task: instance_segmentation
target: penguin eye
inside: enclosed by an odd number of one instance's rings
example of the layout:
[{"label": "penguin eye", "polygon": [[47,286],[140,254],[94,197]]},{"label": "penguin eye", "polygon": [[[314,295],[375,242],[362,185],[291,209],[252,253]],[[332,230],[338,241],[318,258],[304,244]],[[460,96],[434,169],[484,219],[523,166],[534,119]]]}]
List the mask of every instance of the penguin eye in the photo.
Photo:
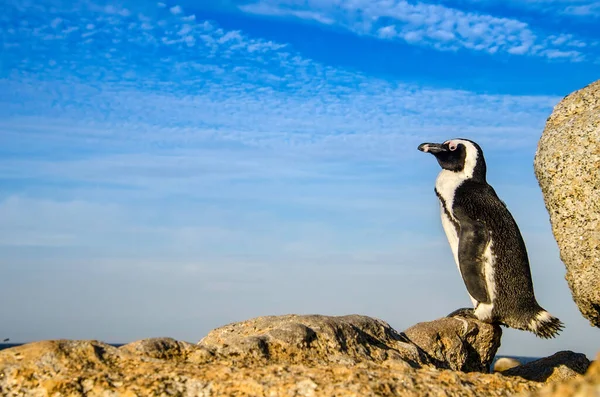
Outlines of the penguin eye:
[{"label": "penguin eye", "polygon": [[449,150],[454,151],[456,150],[458,145],[456,143],[452,142],[450,142],[449,146]]}]

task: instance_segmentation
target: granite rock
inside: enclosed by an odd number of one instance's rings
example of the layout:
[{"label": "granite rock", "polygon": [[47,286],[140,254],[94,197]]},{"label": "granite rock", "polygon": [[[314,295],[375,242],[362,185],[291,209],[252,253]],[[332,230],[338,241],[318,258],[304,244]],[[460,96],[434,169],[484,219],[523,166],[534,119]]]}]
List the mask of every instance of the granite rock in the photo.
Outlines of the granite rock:
[{"label": "granite rock", "polygon": [[468,372],[474,371],[483,372],[489,372],[491,364],[499,347],[502,333],[500,326],[469,319],[456,317],[446,317],[434,321],[419,323],[404,331],[403,335],[412,343],[427,354],[428,360],[438,368],[442,368]]},{"label": "granite rock", "polygon": [[522,393],[523,396],[534,397],[561,397],[565,396],[574,397],[596,397],[600,396],[600,353],[598,353],[594,361],[589,366],[587,370],[583,376],[579,376],[565,382],[552,382],[540,389],[530,392],[526,392]]},{"label": "granite rock", "polygon": [[342,316],[302,315],[285,315],[281,316],[265,316],[223,326],[212,331],[197,344],[220,356],[235,360],[260,360],[276,363],[337,363],[349,365],[367,361],[380,362],[387,360],[395,360],[407,363],[414,367],[428,364],[426,356],[386,323],[380,320],[364,316],[354,315]]},{"label": "granite rock", "polygon": [[[542,384],[518,378],[504,377],[498,374],[468,373],[428,368],[415,369],[398,360],[386,360],[381,362],[365,361],[352,365],[337,362],[288,364],[231,360],[224,356],[215,356],[215,360],[199,364],[187,361],[188,354],[171,354],[177,349],[169,339],[137,342],[138,347],[119,349],[97,341],[53,341],[37,342],[0,351],[0,396],[84,396],[88,397],[113,396],[195,396],[354,396],[359,397],[382,396],[416,396],[433,395],[456,396],[506,396],[537,390]],[[191,352],[202,347],[184,344]]]},{"label": "granite rock", "polygon": [[429,322],[420,323],[408,329],[403,333],[398,333],[384,321],[364,316],[354,315],[346,316],[289,315],[285,316],[267,316],[227,325],[212,331],[200,341],[199,345],[220,355],[238,358],[263,359],[270,362],[287,363],[307,362],[355,364],[361,362],[370,361],[379,363],[388,360],[404,362],[415,368],[426,366],[455,370],[488,372],[490,364],[500,344],[501,330],[499,326],[495,326],[472,319],[443,318]]},{"label": "granite rock", "polygon": [[585,373],[591,363],[584,354],[567,351],[561,351],[551,356],[537,360],[503,371],[502,374],[506,376],[516,376],[526,379],[541,382],[562,382],[580,376]]},{"label": "granite rock", "polygon": [[567,96],[556,106],[548,119],[537,149],[534,162],[535,173],[542,191],[546,207],[549,213],[552,229],[560,250],[560,256],[567,269],[566,277],[575,302],[584,317],[588,319],[592,325],[600,327],[600,250],[600,80]]},{"label": "granite rock", "polygon": [[507,370],[521,365],[522,363],[518,360],[514,358],[506,357],[500,357],[494,364],[493,371],[496,372],[503,372]]},{"label": "granite rock", "polygon": [[[446,318],[418,324],[400,334],[383,321],[365,316],[288,316],[261,317],[215,329],[196,345],[168,338],[152,338],[131,343],[118,348],[98,341],[82,341],[62,340],[36,342],[0,351],[0,396],[180,396],[184,397],[233,395],[240,396],[417,396],[432,395],[455,396],[506,396],[533,392],[544,386],[543,375],[526,379],[517,374],[509,377],[499,373],[467,372],[483,369],[482,357],[493,357],[500,336],[495,327],[473,320]],[[568,352],[553,360],[574,368],[570,363],[581,362],[576,355]]]},{"label": "granite rock", "polygon": [[188,356],[197,348],[192,343],[178,341],[172,338],[165,338],[149,338],[127,344],[119,347],[120,351],[134,354],[139,356],[163,360],[186,361]]}]

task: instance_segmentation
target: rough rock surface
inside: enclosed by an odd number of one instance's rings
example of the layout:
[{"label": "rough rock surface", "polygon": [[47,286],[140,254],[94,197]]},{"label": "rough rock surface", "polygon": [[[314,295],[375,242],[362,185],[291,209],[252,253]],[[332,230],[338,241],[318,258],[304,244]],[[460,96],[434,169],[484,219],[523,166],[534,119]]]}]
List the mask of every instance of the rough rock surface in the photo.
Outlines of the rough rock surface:
[{"label": "rough rock surface", "polygon": [[165,360],[176,359],[186,359],[189,354],[195,350],[195,346],[190,343],[177,341],[172,338],[149,338],[127,344],[120,347],[120,351],[142,356]]},{"label": "rough rock surface", "polygon": [[500,326],[462,318],[455,317],[451,318],[444,318],[429,322],[419,323],[402,332],[405,337],[427,354],[428,359],[438,368],[457,370],[468,372],[472,371],[489,372],[491,363],[499,347],[502,333]]},{"label": "rough rock surface", "polygon": [[340,317],[316,315],[286,315],[282,316],[265,316],[223,326],[212,331],[197,344],[219,355],[235,359],[262,359],[270,362],[303,363],[313,363],[324,364],[329,363],[352,364],[365,361],[382,362],[386,360],[394,360],[406,362],[415,367],[428,364],[426,356],[383,321],[364,316],[354,315]]},{"label": "rough rock surface", "polygon": [[[488,368],[484,358],[493,356],[501,334],[495,327],[470,319],[445,318],[416,325],[399,334],[383,321],[363,316],[288,316],[262,317],[225,326],[213,331],[198,344],[177,341],[170,338],[155,338],[138,341],[117,348],[98,341],[41,341],[0,351],[0,395],[7,396],[305,396],[421,396],[425,395],[456,396],[503,396],[534,392],[545,384],[521,376],[457,371]],[[541,376],[530,376],[528,371],[522,372],[531,379],[542,380],[554,377],[554,372],[547,377],[548,368],[570,367],[579,378],[587,383],[573,383],[575,390],[589,390],[600,377],[598,367],[584,378],[580,375],[586,362],[572,352],[562,352],[531,368],[532,373],[537,369]],[[556,389],[547,389],[553,397]]]},{"label": "rough rock surface", "polygon": [[534,163],[535,173],[542,191],[554,234],[559,246],[561,258],[567,269],[566,277],[574,299],[584,317],[590,320],[593,325],[600,327],[600,250],[600,80],[565,97],[555,108],[548,120],[544,131],[538,145]]},{"label": "rough rock surface", "polygon": [[523,396],[550,397],[561,397],[565,396],[574,397],[596,397],[600,396],[600,353],[599,353],[589,367],[584,376],[579,376],[566,382],[553,382],[546,386],[534,392],[527,393],[523,393]]},{"label": "rough rock surface", "polygon": [[398,360],[387,360],[381,363],[367,361],[354,365],[334,363],[308,365],[304,364],[246,363],[221,360],[196,365],[185,360],[187,355],[172,354],[171,341],[154,340],[149,343],[143,341],[139,343],[155,346],[147,352],[143,349],[120,349],[95,341],[49,341],[32,343],[0,352],[0,395],[15,396],[232,396],[415,396],[432,395],[455,396],[505,396],[536,390],[542,384],[517,378],[504,377],[498,374],[467,373],[432,369],[414,369]]},{"label": "rough rock surface", "polygon": [[[464,372],[432,368],[435,361],[449,367],[463,367],[472,360],[462,358],[465,340],[477,342],[476,334],[491,339],[490,348],[496,348],[496,333],[484,323],[446,318],[416,325],[404,334],[397,333],[386,322],[362,316],[327,317],[323,316],[282,316],[278,317],[263,317],[223,327],[212,332],[197,345],[166,338],[146,339],[117,348],[97,341],[42,341],[0,351],[0,395],[19,396],[105,396],[112,395],[135,396],[213,396],[226,395],[249,396],[397,396],[440,395],[459,396],[511,395],[535,390],[543,384],[515,377],[473,372]],[[415,346],[409,339],[417,341],[428,336],[439,339],[438,344]],[[477,352],[479,356],[493,356],[493,353]],[[456,357],[459,361],[447,361]],[[458,353],[447,354],[455,349]]]},{"label": "rough rock surface", "polygon": [[518,360],[514,358],[506,357],[502,357],[497,360],[494,365],[493,371],[496,372],[502,372],[507,370],[521,365],[522,363]]},{"label": "rough rock surface", "polygon": [[506,370],[502,374],[506,376],[518,376],[525,379],[542,382],[562,382],[579,376],[585,373],[591,363],[584,354],[567,351],[561,351],[551,356],[537,360]]},{"label": "rough rock surface", "polygon": [[271,362],[303,362],[353,364],[366,361],[380,362],[391,360],[405,362],[414,367],[428,366],[465,371],[489,371],[489,366],[500,344],[501,331],[500,327],[469,319],[447,318],[417,324],[400,334],[383,321],[364,316],[354,315],[337,317],[316,315],[288,315],[284,316],[267,316],[227,325],[212,331],[200,341],[199,345],[220,355],[240,357],[262,358]]}]

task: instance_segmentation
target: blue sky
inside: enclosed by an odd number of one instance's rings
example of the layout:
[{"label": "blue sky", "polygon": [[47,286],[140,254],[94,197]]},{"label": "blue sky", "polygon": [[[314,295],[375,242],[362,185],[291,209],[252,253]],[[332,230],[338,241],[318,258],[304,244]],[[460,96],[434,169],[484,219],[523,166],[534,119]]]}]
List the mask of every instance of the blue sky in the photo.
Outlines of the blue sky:
[{"label": "blue sky", "polygon": [[536,293],[541,304],[567,324],[564,333],[554,341],[541,340],[526,332],[506,330],[500,352],[506,354],[541,356],[572,349],[592,356],[599,350],[597,329],[590,328],[572,301],[532,165],[537,142],[552,108],[562,97],[600,77],[600,3],[592,1],[515,1],[467,0],[433,3],[393,0],[289,0],[140,2],[4,0],[0,17],[0,262],[0,337],[20,341],[61,338],[98,339],[117,343],[161,335],[196,342],[214,327],[256,316],[287,313],[364,314],[382,318],[399,330],[470,304],[442,230],[433,185],[439,169],[434,159],[415,150],[419,143],[467,136],[481,144],[488,160],[489,180],[517,218],[529,250]]}]

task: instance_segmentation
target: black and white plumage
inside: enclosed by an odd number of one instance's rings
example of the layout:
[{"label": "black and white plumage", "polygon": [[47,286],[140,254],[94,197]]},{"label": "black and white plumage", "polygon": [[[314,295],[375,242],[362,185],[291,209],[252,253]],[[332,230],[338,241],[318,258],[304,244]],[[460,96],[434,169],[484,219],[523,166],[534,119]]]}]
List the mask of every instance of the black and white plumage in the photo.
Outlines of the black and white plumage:
[{"label": "black and white plumage", "polygon": [[536,301],[526,248],[518,226],[506,206],[486,180],[486,163],[480,146],[474,142],[466,139],[452,139],[441,144],[427,143],[420,144],[418,149],[435,156],[442,169],[436,181],[435,191],[440,201],[442,224],[460,272],[475,309],[465,309],[452,313],[470,313],[483,321],[503,324],[513,328],[530,331],[543,338],[554,338],[563,327],[562,322],[542,308]]}]

